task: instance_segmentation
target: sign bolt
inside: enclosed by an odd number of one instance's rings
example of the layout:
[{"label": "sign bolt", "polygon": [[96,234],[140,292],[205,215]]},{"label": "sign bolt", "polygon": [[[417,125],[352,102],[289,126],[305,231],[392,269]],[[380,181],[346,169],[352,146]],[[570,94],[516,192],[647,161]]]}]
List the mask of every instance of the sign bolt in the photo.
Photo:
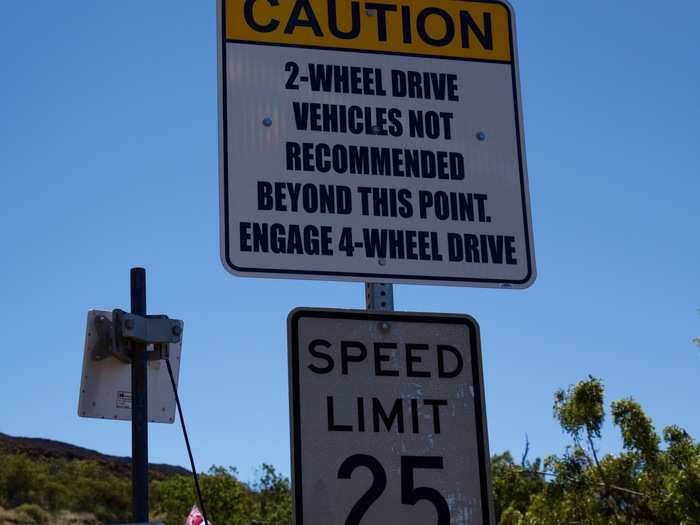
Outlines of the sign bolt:
[{"label": "sign bolt", "polygon": [[485,132],[481,131],[479,131],[478,133],[477,131],[476,138],[480,141],[485,141],[487,137]]},{"label": "sign bolt", "polygon": [[182,331],[180,326],[178,325],[174,325],[172,328],[172,334],[176,336],[180,336]]},{"label": "sign bolt", "polygon": [[265,127],[269,127],[271,126],[273,122],[271,117],[267,116],[269,117],[265,117],[262,122]]},{"label": "sign bolt", "polygon": [[380,266],[385,266],[387,263],[385,259],[380,259],[379,258],[378,263]]}]

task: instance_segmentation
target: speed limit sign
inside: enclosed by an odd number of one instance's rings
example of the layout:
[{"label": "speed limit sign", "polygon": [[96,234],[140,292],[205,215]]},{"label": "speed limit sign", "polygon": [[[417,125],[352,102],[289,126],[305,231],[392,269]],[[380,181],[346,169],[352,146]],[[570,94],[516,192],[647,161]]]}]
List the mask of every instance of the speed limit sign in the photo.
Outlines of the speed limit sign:
[{"label": "speed limit sign", "polygon": [[296,309],[289,315],[289,359],[292,442],[292,469],[295,525],[385,525],[389,524],[422,525],[493,524],[493,518],[489,474],[489,455],[485,416],[478,325],[468,316],[313,309]]}]

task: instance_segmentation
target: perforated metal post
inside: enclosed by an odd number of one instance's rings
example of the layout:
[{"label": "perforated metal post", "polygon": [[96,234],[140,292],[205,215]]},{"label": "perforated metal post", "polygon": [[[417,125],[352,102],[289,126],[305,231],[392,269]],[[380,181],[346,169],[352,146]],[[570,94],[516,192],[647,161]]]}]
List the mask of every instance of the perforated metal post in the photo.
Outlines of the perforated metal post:
[{"label": "perforated metal post", "polygon": [[393,285],[384,283],[365,283],[366,299],[366,308],[370,311],[393,311],[394,309]]}]

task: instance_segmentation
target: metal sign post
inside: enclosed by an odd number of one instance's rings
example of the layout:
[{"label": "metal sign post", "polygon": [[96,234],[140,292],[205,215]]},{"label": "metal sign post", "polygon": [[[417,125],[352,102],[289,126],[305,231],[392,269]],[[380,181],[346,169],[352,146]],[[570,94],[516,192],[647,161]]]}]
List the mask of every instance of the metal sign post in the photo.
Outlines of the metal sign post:
[{"label": "metal sign post", "polygon": [[366,301],[366,307],[368,311],[394,311],[393,285],[385,283],[365,283]]},{"label": "metal sign post", "polygon": [[[137,523],[147,523],[149,519],[148,476],[148,364],[146,348],[146,344],[142,342],[134,342],[132,346],[131,372],[132,382],[132,484],[133,506],[133,520]],[[144,268],[131,268],[130,276],[131,313],[135,315],[146,316],[147,311],[146,296],[146,273]]]}]

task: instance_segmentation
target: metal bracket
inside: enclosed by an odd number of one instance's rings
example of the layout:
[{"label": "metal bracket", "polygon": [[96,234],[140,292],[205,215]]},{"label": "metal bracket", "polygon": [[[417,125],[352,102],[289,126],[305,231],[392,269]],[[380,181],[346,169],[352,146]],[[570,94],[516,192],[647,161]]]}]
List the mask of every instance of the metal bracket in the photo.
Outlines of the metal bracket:
[{"label": "metal bracket", "polygon": [[130,364],[133,346],[133,342],[138,342],[153,345],[153,350],[146,353],[149,361],[161,360],[169,358],[169,344],[181,342],[184,324],[182,320],[171,319],[164,315],[153,315],[141,316],[129,313],[116,308],[112,313],[112,319],[100,314],[96,315],[94,319],[94,326],[97,337],[91,348],[92,360],[99,361],[111,356],[126,364]]},{"label": "metal bracket", "polygon": [[93,322],[97,339],[90,348],[93,361],[99,361],[107,358],[111,356],[126,364],[130,363],[130,359],[129,354],[130,348],[123,344],[118,344],[122,341],[117,342],[113,321],[104,315],[98,313],[95,317]]},{"label": "metal bracket", "polygon": [[132,314],[119,310],[114,310],[113,313],[116,329],[122,338],[142,343],[151,344],[178,343],[181,339],[183,325],[182,321],[171,319],[164,315],[151,315],[143,316]]}]

